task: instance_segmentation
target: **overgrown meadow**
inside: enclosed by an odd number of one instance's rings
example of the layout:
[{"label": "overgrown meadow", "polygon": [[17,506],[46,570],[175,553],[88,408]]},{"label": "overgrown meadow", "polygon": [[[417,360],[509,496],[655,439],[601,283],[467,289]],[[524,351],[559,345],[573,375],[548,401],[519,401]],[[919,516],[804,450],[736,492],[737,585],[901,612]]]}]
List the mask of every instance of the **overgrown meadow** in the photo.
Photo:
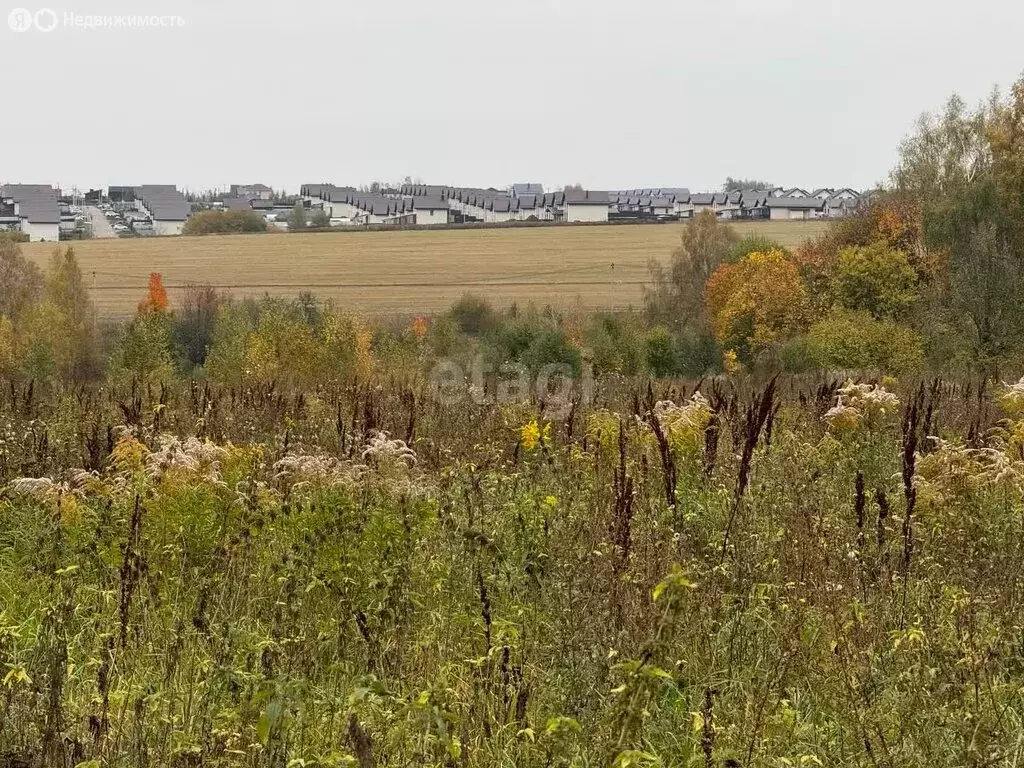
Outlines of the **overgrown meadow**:
[{"label": "overgrown meadow", "polygon": [[[58,251],[45,275],[8,238],[0,239],[0,768],[438,766],[614,766],[950,768],[1017,767],[1024,756],[1024,536],[1024,382],[1005,383],[1024,357],[1024,80],[972,113],[955,99],[903,145],[892,186],[865,211],[795,252],[756,238],[739,241],[708,212],[686,227],[669,263],[653,263],[643,314],[500,308],[467,296],[447,313],[387,327],[312,298],[233,301],[209,285],[189,287],[174,308],[156,272],[133,320],[113,329],[99,321],[73,251]],[[593,387],[544,386],[543,373],[554,368],[563,382],[594,374]],[[438,366],[452,374],[439,389]]]},{"label": "overgrown meadow", "polygon": [[87,766],[656,766],[972,766],[1016,764],[1022,752],[1021,512],[1024,507],[1023,388],[935,381],[846,384],[837,379],[788,377],[759,382],[727,378],[643,388],[624,380],[599,382],[593,403],[574,402],[566,417],[549,421],[539,400],[503,405],[439,402],[425,383],[385,382],[318,392],[214,389],[211,385],[40,393],[14,384],[0,393],[0,607],[0,764]]}]

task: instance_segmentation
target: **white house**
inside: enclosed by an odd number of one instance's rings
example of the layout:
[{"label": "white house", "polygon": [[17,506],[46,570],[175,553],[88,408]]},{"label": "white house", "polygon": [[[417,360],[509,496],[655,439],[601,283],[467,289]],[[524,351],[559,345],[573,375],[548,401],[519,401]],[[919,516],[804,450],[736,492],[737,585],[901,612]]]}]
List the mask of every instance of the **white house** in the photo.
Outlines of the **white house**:
[{"label": "white house", "polygon": [[514,205],[514,199],[507,197],[496,197],[487,201],[485,212],[485,221],[493,223],[497,223],[509,221],[517,218],[517,212]]},{"label": "white house", "polygon": [[449,224],[450,207],[447,200],[430,197],[411,197],[415,218],[415,224],[420,225]]},{"label": "white house", "polygon": [[803,220],[820,218],[824,212],[825,201],[812,197],[787,197],[777,198],[773,197],[767,199],[765,203],[771,220]]},{"label": "white house", "polygon": [[359,210],[353,201],[359,193],[353,188],[349,187],[332,187],[321,194],[324,211],[332,218],[352,218],[358,216]]},{"label": "white house", "polygon": [[59,200],[60,194],[58,190],[48,185],[24,184],[10,184],[0,187],[0,196],[12,225],[28,236],[30,241],[38,241],[55,242],[59,240],[60,224],[61,220]]},{"label": "white house", "polygon": [[186,221],[191,213],[191,207],[182,194],[172,185],[145,185],[135,188],[136,208],[150,217],[153,222],[153,230],[156,235],[181,235]]},{"label": "white house", "polygon": [[540,219],[542,214],[542,208],[539,201],[543,198],[543,193],[538,194],[524,194],[517,197],[518,207],[518,220]]},{"label": "white house", "polygon": [[571,190],[564,192],[564,215],[563,220],[567,222],[608,222],[610,203],[608,192],[603,191],[592,191]]},{"label": "white house", "polygon": [[693,217],[704,211],[708,211],[717,212],[720,206],[725,203],[726,195],[717,193],[700,193],[694,194],[690,197],[690,207]]}]

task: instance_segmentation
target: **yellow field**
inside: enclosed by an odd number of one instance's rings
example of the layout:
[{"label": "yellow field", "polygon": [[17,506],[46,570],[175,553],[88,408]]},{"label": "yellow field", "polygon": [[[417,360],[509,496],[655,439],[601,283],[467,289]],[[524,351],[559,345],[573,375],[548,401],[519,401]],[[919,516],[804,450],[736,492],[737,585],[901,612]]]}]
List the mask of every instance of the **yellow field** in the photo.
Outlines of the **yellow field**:
[{"label": "yellow field", "polygon": [[[498,304],[530,301],[562,307],[577,304],[586,308],[620,308],[640,306],[650,258],[666,259],[678,242],[682,225],[634,225],[624,226],[514,228],[465,230],[244,235],[83,241],[73,244],[101,315],[130,315],[144,296],[149,272],[161,272],[173,305],[182,287],[189,283],[210,283],[236,296],[295,295],[306,290],[344,306],[370,313],[430,312],[444,309],[467,291],[488,297]],[[824,231],[823,222],[760,222],[733,225],[742,234],[757,233],[791,247]],[[53,249],[51,243],[24,244],[26,254],[43,266]]]}]

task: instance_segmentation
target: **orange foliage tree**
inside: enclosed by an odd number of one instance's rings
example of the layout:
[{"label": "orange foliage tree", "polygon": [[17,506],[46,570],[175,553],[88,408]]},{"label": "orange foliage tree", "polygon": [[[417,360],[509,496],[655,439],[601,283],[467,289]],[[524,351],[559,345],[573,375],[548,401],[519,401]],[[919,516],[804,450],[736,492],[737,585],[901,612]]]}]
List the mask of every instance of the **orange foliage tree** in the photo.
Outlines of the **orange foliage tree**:
[{"label": "orange foliage tree", "polygon": [[162,279],[161,274],[157,272],[152,272],[149,278],[147,295],[146,299],[139,304],[138,310],[139,314],[155,312],[163,312],[167,310],[169,304],[167,293],[162,283]]},{"label": "orange foliage tree", "polygon": [[705,303],[715,337],[725,350],[734,352],[742,359],[749,359],[764,348],[788,338],[806,326],[809,312],[807,293],[798,264],[779,250],[753,251],[736,263],[721,265],[710,277],[705,288]]}]

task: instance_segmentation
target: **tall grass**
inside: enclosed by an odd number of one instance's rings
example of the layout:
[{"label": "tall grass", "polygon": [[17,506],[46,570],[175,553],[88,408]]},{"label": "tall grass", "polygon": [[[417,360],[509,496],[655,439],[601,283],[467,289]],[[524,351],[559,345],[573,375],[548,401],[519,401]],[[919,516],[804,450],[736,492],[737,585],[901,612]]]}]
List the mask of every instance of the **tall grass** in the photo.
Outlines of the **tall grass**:
[{"label": "tall grass", "polygon": [[335,391],[219,390],[206,385],[48,392],[5,385],[0,405],[0,766],[1013,766],[1021,759],[1024,727],[1021,591],[1022,428],[973,383],[903,383],[898,409],[871,390],[845,390],[844,408],[834,411],[840,381],[782,377],[772,382],[717,380],[675,384],[599,383],[596,400],[547,428],[537,402],[498,407],[436,402],[420,385],[393,381]]}]

